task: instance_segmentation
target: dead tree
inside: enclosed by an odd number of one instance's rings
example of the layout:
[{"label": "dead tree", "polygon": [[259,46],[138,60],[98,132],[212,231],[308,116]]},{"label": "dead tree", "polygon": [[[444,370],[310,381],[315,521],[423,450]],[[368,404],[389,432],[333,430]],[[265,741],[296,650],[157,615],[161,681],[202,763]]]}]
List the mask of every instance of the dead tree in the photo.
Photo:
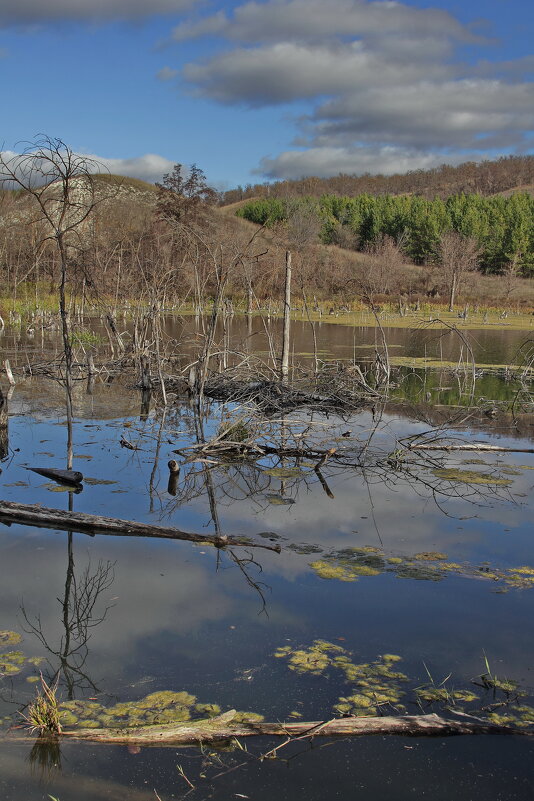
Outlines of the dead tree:
[{"label": "dead tree", "polygon": [[29,228],[44,226],[40,243],[41,249],[51,242],[59,260],[60,270],[59,295],[59,307],[65,368],[66,407],[68,432],[67,453],[67,469],[72,468],[72,392],[73,382],[72,375],[73,355],[66,299],[67,286],[73,270],[73,257],[78,247],[86,225],[96,205],[95,187],[92,174],[98,171],[97,163],[73,152],[62,140],[41,135],[32,142],[26,142],[21,154],[7,156],[0,153],[0,188],[20,188],[29,201],[25,216]]}]

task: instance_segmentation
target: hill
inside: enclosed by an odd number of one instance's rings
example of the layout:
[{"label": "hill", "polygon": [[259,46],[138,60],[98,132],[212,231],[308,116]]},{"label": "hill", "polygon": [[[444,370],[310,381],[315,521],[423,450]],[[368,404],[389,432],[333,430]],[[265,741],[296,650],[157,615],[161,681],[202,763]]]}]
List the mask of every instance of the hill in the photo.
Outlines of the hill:
[{"label": "hill", "polygon": [[241,186],[223,193],[222,204],[226,205],[253,198],[307,196],[316,197],[326,194],[332,194],[351,197],[366,193],[373,195],[385,195],[414,194],[431,199],[439,197],[443,199],[453,194],[472,193],[488,196],[517,191],[534,191],[534,155],[520,156],[506,156],[493,161],[467,162],[454,167],[446,164],[430,170],[420,170],[390,176],[365,174],[361,176],[346,174],[325,178],[311,176],[296,180]]}]

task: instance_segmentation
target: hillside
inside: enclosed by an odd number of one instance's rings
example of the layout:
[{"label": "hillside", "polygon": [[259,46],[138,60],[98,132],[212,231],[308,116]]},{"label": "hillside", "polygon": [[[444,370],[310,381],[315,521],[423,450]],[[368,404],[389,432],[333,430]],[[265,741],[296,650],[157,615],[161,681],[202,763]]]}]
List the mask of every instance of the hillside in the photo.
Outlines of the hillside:
[{"label": "hillside", "polygon": [[360,176],[345,174],[324,178],[309,176],[301,179],[249,185],[225,192],[221,203],[226,205],[253,198],[305,196],[317,197],[326,194],[333,194],[352,197],[361,194],[382,195],[415,194],[429,199],[442,198],[461,193],[474,193],[486,196],[517,191],[534,191],[534,155],[520,156],[506,156],[493,161],[467,162],[454,167],[446,164],[430,170],[419,170],[390,176],[365,174]]}]

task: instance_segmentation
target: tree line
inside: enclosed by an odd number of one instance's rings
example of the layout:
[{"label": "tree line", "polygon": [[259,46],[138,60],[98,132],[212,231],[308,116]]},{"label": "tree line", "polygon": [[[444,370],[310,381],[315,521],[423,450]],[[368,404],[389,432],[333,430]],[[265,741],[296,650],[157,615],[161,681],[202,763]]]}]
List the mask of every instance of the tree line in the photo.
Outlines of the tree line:
[{"label": "tree line", "polygon": [[455,166],[445,164],[429,170],[414,170],[406,173],[387,176],[366,174],[360,175],[342,173],[326,178],[310,176],[295,180],[287,180],[239,186],[222,194],[221,201],[224,205],[248,199],[266,197],[277,197],[281,198],[311,196],[318,197],[325,194],[355,196],[361,194],[390,194],[413,193],[429,198],[439,197],[445,198],[452,194],[481,194],[485,196],[534,184],[534,155],[502,157],[494,161],[468,162]]},{"label": "tree line", "polygon": [[372,195],[367,193],[353,197],[333,195],[287,199],[270,197],[248,202],[237,211],[238,215],[256,224],[271,227],[282,225],[290,226],[295,216],[307,215],[318,220],[318,237],[323,244],[334,244],[360,251],[370,251],[383,237],[391,237],[407,257],[417,264],[431,264],[440,262],[443,236],[449,232],[455,232],[466,240],[473,240],[479,250],[478,265],[483,273],[497,274],[512,268],[525,277],[534,276],[534,197],[527,193],[517,193],[509,197],[499,196],[486,197],[479,194],[459,194],[450,196],[444,200],[437,198],[431,200],[415,195]]}]

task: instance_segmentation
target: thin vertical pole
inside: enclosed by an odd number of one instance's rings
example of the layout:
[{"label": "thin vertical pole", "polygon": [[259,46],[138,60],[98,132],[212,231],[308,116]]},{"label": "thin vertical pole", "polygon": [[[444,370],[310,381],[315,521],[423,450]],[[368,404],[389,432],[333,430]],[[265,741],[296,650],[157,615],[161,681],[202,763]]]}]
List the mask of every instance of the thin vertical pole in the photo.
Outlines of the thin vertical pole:
[{"label": "thin vertical pole", "polygon": [[283,337],[281,367],[281,377],[283,382],[286,382],[289,374],[290,328],[291,294],[291,253],[288,249],[286,253],[285,297],[284,304]]}]

